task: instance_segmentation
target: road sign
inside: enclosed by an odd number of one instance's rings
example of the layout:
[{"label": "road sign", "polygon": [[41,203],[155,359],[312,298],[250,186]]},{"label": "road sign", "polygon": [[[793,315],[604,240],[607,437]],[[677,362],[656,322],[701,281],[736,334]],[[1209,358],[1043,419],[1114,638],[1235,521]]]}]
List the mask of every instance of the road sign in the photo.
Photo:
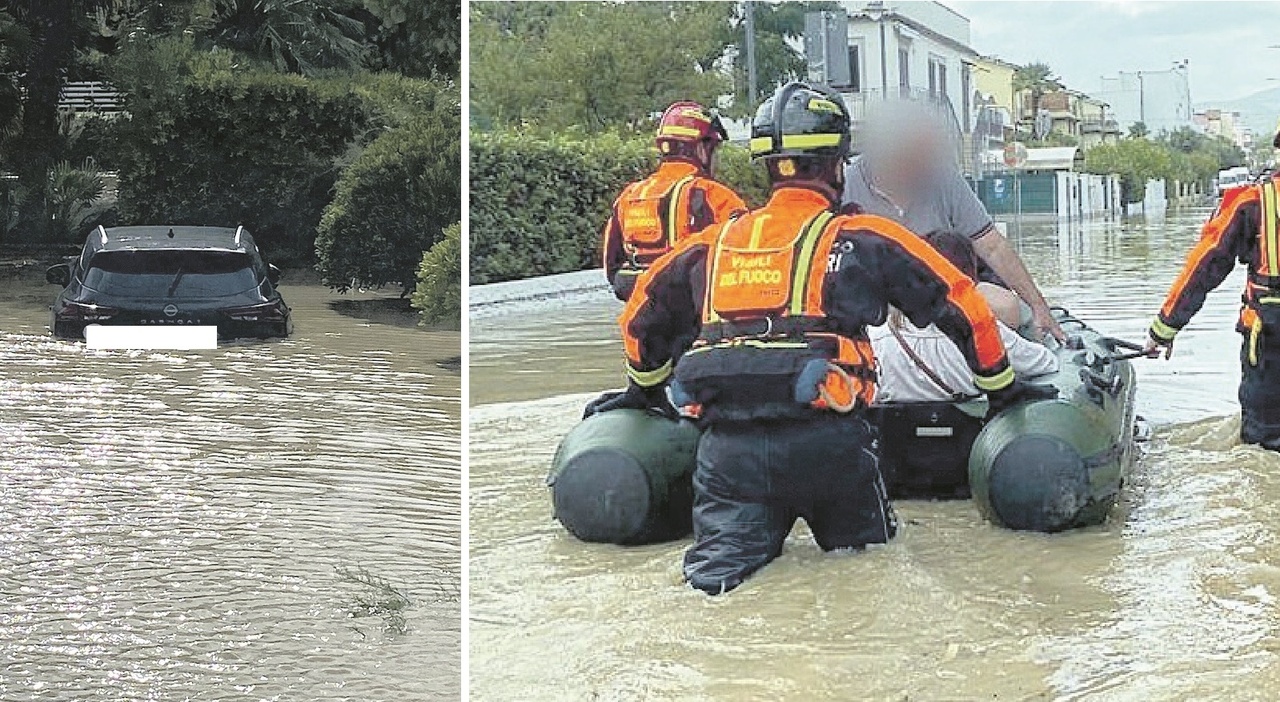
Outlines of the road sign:
[{"label": "road sign", "polygon": [[1010,168],[1022,168],[1026,163],[1028,153],[1027,148],[1022,142],[1011,142],[1004,147],[1003,154],[1003,161],[1006,166]]}]

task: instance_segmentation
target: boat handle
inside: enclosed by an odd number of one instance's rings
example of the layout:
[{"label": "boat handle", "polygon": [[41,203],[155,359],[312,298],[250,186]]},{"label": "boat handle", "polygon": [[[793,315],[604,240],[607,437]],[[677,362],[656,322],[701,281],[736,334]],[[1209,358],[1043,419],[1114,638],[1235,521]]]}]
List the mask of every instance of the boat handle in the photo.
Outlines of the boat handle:
[{"label": "boat handle", "polygon": [[1114,396],[1118,395],[1124,384],[1123,378],[1120,375],[1116,374],[1109,378],[1102,375],[1091,369],[1086,367],[1080,369],[1080,377],[1083,382],[1095,389]]}]

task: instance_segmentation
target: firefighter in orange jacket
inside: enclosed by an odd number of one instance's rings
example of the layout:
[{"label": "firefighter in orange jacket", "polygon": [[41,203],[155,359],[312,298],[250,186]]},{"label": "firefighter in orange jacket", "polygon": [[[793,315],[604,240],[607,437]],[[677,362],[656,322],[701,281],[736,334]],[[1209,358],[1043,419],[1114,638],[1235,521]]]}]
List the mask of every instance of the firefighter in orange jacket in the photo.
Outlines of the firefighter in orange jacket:
[{"label": "firefighter in orange jacket", "polygon": [[744,201],[729,188],[711,179],[715,151],[727,135],[718,117],[695,102],[673,103],[662,115],[656,138],[662,161],[656,172],[648,178],[628,185],[617,198],[604,231],[603,254],[604,269],[617,297],[624,301],[629,298],[639,275],[683,238],[712,224],[725,221],[731,214],[747,210]]},{"label": "firefighter in orange jacket", "polygon": [[959,346],[996,412],[1029,391],[1014,379],[992,313],[972,282],[919,237],[890,220],[870,215],[838,216],[844,164],[850,149],[850,120],[840,96],[823,89],[792,82],[761,105],[752,126],[751,152],[766,164],[774,193],[766,206],[684,240],[644,275],[620,318],[628,362],[629,390],[595,409],[665,407],[668,400],[698,416],[706,430],[698,448],[693,519],[695,542],[684,557],[684,574],[690,585],[713,595],[729,591],[777,556],[796,518],[805,518],[822,550],[853,549],[890,540],[897,525],[878,467],[874,431],[863,416],[875,389],[875,362],[865,326],[884,322],[890,303],[921,327],[934,322]]},{"label": "firefighter in orange jacket", "polygon": [[[1238,261],[1248,266],[1248,276],[1236,330],[1244,335],[1241,354],[1242,378],[1238,395],[1242,411],[1241,438],[1245,443],[1259,444],[1268,449],[1280,450],[1280,174],[1271,174],[1261,182],[1227,190],[1212,218],[1207,222],[1180,275],[1176,279],[1149,330],[1148,353],[1155,357],[1163,348],[1165,358],[1171,357],[1175,336],[1201,308],[1208,293],[1222,283]],[[1272,143],[1280,149],[1280,131]]]}]

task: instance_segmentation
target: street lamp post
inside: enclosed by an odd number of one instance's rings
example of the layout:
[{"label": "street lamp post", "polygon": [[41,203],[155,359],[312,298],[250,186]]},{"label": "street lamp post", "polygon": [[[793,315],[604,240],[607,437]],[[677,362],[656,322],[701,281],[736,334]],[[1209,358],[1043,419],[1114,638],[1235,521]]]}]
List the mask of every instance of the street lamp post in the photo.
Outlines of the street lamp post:
[{"label": "street lamp post", "polygon": [[755,50],[753,6],[751,1],[747,0],[744,4],[745,17],[746,49],[748,92],[748,111],[753,111],[755,107],[757,98],[757,84]]}]

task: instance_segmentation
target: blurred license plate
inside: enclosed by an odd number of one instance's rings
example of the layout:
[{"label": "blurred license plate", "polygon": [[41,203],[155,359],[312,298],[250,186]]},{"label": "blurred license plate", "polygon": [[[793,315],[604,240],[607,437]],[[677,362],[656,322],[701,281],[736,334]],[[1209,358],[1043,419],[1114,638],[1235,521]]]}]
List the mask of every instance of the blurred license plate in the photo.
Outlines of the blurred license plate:
[{"label": "blurred license plate", "polygon": [[91,349],[130,349],[185,350],[217,349],[217,327],[213,325],[203,326],[114,326],[88,325],[84,331],[86,346]]}]

